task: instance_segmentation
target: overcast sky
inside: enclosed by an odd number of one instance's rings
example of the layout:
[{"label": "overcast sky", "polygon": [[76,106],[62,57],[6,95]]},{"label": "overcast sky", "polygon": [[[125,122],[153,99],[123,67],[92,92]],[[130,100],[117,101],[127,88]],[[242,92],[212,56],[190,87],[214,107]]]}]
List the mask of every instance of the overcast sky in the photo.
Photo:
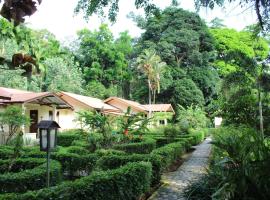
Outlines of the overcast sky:
[{"label": "overcast sky", "polygon": [[[26,20],[28,26],[37,29],[47,29],[54,34],[61,41],[74,38],[77,31],[83,28],[87,28],[91,30],[97,29],[102,22],[96,15],[90,18],[88,23],[83,19],[82,15],[74,16],[74,9],[78,0],[43,0],[36,13]],[[214,11],[202,9],[199,14],[204,19],[209,22],[214,18],[217,17],[224,19],[224,23],[226,26],[240,30],[256,21],[256,16],[252,10],[253,9],[247,9],[244,13],[242,8],[236,4],[232,4],[226,9],[215,9]],[[126,17],[129,12],[133,11],[137,14],[143,14],[142,10],[137,11],[134,6],[134,0],[120,0],[120,11],[118,14],[117,24],[109,25],[113,33],[117,38],[118,33],[128,30],[131,36],[138,37],[142,32],[131,20]],[[193,0],[182,0],[180,7],[187,10],[194,11]],[[170,5],[171,0],[154,0],[158,5],[159,7],[164,8]]]}]

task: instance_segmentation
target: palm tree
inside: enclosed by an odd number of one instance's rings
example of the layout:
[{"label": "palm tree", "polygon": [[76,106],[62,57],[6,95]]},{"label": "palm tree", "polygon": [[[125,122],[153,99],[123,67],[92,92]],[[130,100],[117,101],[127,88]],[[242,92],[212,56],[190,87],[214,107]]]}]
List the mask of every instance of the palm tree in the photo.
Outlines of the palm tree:
[{"label": "palm tree", "polygon": [[160,78],[161,74],[165,71],[166,64],[165,62],[161,62],[161,60],[159,56],[158,57],[156,60],[156,62],[153,66],[153,79],[152,83],[153,82],[152,86],[153,94],[153,103],[157,102],[156,101],[156,94],[159,94],[160,92]]},{"label": "palm tree", "polygon": [[[161,58],[158,55],[157,56],[155,51],[151,49],[147,49],[143,51],[143,53],[137,58],[138,68],[138,69],[146,75],[148,80],[149,101],[149,105],[153,104],[152,103],[152,92],[154,97],[154,103],[156,99],[156,93],[159,93],[160,91],[160,76],[163,71],[166,64],[163,62],[161,62]],[[149,112],[149,116],[151,116],[151,109]]]}]

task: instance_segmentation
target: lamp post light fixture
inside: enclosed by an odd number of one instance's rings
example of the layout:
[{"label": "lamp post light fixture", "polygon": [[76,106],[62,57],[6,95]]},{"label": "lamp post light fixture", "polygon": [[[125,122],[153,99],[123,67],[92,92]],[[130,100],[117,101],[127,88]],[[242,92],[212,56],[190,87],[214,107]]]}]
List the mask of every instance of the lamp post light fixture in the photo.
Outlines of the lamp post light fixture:
[{"label": "lamp post light fixture", "polygon": [[47,187],[51,186],[50,185],[50,152],[54,150],[56,150],[55,149],[57,145],[57,132],[60,127],[57,122],[50,120],[43,120],[41,121],[40,121],[37,127],[39,128],[40,144],[40,150],[42,151],[46,151],[47,153]]}]

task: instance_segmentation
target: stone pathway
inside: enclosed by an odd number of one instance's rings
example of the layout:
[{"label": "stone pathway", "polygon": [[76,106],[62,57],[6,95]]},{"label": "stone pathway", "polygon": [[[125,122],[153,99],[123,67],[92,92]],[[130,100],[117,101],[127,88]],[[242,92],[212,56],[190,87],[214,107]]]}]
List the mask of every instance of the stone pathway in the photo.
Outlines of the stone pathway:
[{"label": "stone pathway", "polygon": [[199,145],[195,147],[196,149],[192,154],[189,159],[180,166],[177,171],[165,174],[162,178],[163,185],[148,199],[150,200],[186,200],[183,196],[183,192],[184,190],[190,182],[195,180],[205,172],[208,165],[208,160],[210,153],[211,149],[210,138],[207,138],[204,142]]}]

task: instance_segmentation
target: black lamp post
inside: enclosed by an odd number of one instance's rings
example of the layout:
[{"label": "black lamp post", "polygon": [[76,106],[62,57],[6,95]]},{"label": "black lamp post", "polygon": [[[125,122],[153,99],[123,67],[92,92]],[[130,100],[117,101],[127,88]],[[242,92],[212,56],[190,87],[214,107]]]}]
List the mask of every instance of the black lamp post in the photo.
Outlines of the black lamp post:
[{"label": "black lamp post", "polygon": [[39,122],[38,126],[39,130],[40,142],[40,150],[42,151],[46,151],[47,153],[47,187],[49,187],[50,183],[50,152],[56,148],[57,142],[57,131],[60,127],[57,122],[50,120],[43,120]]}]

